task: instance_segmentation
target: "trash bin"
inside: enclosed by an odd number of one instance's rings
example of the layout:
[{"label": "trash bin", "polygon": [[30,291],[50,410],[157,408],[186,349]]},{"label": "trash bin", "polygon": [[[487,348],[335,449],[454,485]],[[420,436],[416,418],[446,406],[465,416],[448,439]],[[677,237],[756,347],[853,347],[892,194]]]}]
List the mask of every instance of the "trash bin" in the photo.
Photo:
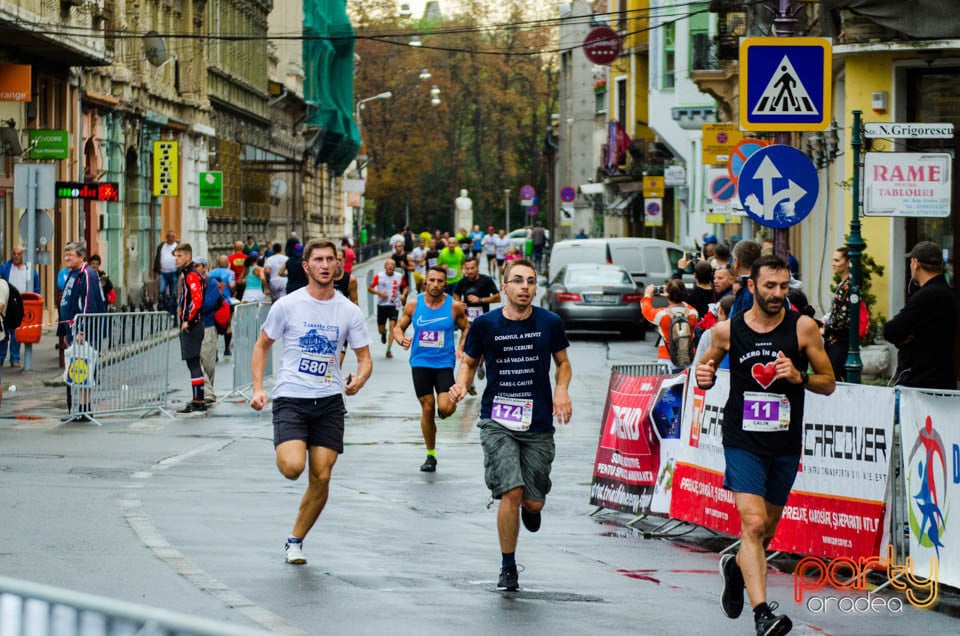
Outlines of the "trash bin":
[{"label": "trash bin", "polygon": [[23,303],[24,315],[23,320],[20,327],[16,329],[16,338],[18,342],[26,344],[35,344],[40,342],[42,331],[43,300],[41,295],[33,292],[22,292],[21,295]]}]

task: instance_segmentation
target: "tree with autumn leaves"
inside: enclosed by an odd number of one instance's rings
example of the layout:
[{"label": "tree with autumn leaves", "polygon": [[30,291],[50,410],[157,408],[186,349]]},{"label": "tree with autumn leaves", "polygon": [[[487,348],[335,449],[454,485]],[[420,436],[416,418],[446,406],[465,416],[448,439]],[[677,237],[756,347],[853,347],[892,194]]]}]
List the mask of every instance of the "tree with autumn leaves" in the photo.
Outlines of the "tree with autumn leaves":
[{"label": "tree with autumn leaves", "polygon": [[[393,98],[366,103],[361,115],[363,147],[361,154],[368,156],[366,223],[374,223],[376,234],[387,236],[405,221],[408,205],[411,228],[452,230],[454,200],[464,187],[473,201],[475,224],[504,227],[505,188],[511,189],[511,227],[519,227],[529,221],[521,218],[517,193],[521,184],[531,183],[542,193],[546,184],[545,163],[540,159],[547,127],[557,107],[556,54],[543,52],[555,48],[555,33],[527,3],[515,0],[493,3],[475,0],[442,3],[446,15],[437,20],[413,20],[396,17],[396,3],[378,0],[352,3],[349,8],[356,33],[355,101],[390,90]],[[439,88],[440,105],[431,106],[431,88]],[[410,46],[411,36],[417,34],[423,46]],[[432,77],[420,79],[424,68]]]}]

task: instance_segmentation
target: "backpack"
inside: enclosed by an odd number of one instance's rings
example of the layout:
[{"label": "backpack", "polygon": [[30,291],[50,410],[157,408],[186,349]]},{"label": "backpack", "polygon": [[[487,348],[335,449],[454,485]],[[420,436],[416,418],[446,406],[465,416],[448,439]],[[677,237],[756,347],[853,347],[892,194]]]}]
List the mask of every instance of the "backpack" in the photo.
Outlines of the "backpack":
[{"label": "backpack", "polygon": [[670,309],[671,317],[669,332],[668,350],[671,362],[675,367],[682,368],[688,367],[692,364],[694,355],[693,343],[694,337],[693,330],[688,319],[686,308]]},{"label": "backpack", "polygon": [[221,294],[220,303],[214,312],[213,317],[216,329],[220,335],[225,334],[230,325],[231,319],[231,302],[225,298]]},{"label": "backpack", "polygon": [[24,315],[23,299],[18,289],[11,284],[7,283],[9,291],[7,304],[3,313],[3,327],[5,332],[10,332],[20,327],[23,321]]}]

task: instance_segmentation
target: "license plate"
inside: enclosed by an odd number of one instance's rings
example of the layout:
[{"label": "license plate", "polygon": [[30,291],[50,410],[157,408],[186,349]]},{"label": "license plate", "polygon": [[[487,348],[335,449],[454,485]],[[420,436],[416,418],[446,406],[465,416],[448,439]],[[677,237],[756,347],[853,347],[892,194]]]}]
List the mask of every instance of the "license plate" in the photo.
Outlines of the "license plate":
[{"label": "license plate", "polygon": [[584,302],[592,304],[611,304],[619,302],[619,295],[613,294],[593,294],[591,295],[584,295]]}]

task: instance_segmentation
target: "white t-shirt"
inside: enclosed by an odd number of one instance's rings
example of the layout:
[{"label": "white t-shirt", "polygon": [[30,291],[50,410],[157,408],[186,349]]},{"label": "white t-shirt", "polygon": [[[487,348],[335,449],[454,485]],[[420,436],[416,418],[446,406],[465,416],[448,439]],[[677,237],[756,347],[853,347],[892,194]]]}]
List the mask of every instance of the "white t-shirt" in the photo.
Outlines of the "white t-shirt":
[{"label": "white t-shirt", "polygon": [[487,233],[482,240],[482,245],[484,249],[484,253],[490,255],[494,255],[496,251],[496,242],[497,236],[491,233]]},{"label": "white t-shirt", "polygon": [[512,243],[510,239],[506,236],[502,237],[497,236],[494,243],[495,247],[496,258],[499,260],[504,260],[506,255],[506,251]]},{"label": "white t-shirt", "polygon": [[176,241],[172,244],[164,242],[160,250],[160,266],[161,272],[174,272],[177,270],[176,259],[173,253],[177,246]]},{"label": "white t-shirt", "polygon": [[273,397],[320,398],[343,393],[343,383],[338,352],[346,342],[354,350],[371,344],[362,311],[342,294],[334,294],[332,299],[323,301],[313,298],[305,287],[278,299],[272,306],[261,330],[271,339],[281,341],[282,349]]},{"label": "white t-shirt", "polygon": [[378,294],[381,292],[386,294],[386,298],[377,295],[377,304],[387,306],[391,305],[395,306],[399,309],[401,305],[401,296],[403,289],[404,279],[403,275],[395,271],[393,275],[388,275],[382,271],[375,275],[370,284],[377,290]]},{"label": "white t-shirt", "polygon": [[270,269],[270,276],[268,282],[272,283],[274,282],[286,284],[286,277],[280,277],[278,274],[283,265],[287,262],[288,258],[285,254],[280,253],[272,255],[266,259],[264,265]]},{"label": "white t-shirt", "polygon": [[427,250],[418,246],[410,252],[410,259],[414,264],[414,271],[422,275],[425,275],[427,266],[425,257]]},{"label": "white t-shirt", "polygon": [[25,264],[23,264],[19,267],[11,263],[8,282],[22,292],[27,291],[33,291],[32,289],[28,290],[26,287],[27,283],[27,268]]}]

